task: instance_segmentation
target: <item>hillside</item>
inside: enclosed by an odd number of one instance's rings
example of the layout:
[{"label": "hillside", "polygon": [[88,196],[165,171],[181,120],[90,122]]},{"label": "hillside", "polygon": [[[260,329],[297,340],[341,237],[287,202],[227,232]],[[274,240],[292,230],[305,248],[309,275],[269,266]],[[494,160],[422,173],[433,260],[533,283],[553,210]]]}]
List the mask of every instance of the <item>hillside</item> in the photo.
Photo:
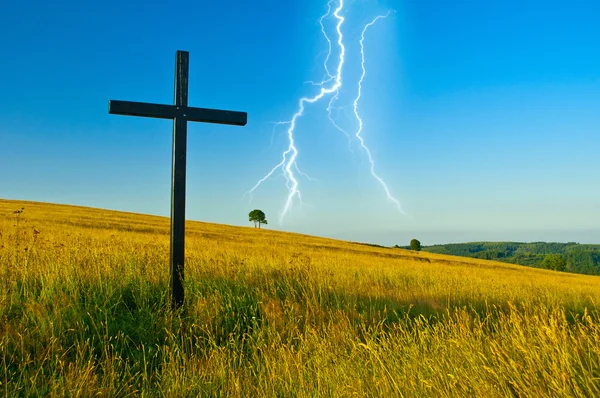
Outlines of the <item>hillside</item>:
[{"label": "hillside", "polygon": [[513,242],[474,242],[470,243],[448,244],[441,245],[425,246],[421,249],[427,252],[493,260],[541,268],[557,269],[563,271],[592,275],[600,275],[600,245],[580,244],[574,242],[566,243],[558,243],[536,242],[529,243]]},{"label": "hillside", "polygon": [[0,200],[0,388],[6,396],[73,395],[144,396],[373,396],[600,396],[600,316],[596,303],[600,303],[600,281],[598,277],[546,270],[479,259],[375,247],[305,235],[188,221],[186,242],[186,311],[174,313],[167,307],[169,223],[167,218],[71,206],[7,200]]}]

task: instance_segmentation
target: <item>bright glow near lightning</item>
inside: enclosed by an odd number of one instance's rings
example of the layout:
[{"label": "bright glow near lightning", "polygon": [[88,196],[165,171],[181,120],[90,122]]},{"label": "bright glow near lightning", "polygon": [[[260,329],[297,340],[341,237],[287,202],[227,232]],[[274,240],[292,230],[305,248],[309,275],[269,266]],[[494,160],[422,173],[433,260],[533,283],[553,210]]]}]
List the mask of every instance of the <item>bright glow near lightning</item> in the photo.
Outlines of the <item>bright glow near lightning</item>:
[{"label": "bright glow near lightning", "polygon": [[[289,143],[288,147],[282,154],[282,161],[275,166],[248,191],[251,199],[253,193],[260,185],[274,174],[276,170],[282,169],[288,191],[287,199],[279,218],[280,225],[291,208],[295,197],[302,203],[301,193],[298,187],[299,183],[293,171],[294,169],[300,174],[310,179],[307,175],[300,171],[296,162],[299,152],[295,145],[294,134],[297,120],[304,114],[306,104],[316,103],[328,95],[332,95],[327,106],[328,117],[334,127],[346,135],[350,143],[351,136],[336,123],[332,115],[332,105],[338,99],[339,91],[342,86],[342,73],[346,54],[341,28],[345,19],[340,14],[344,6],[344,0],[339,0],[339,4],[333,13],[338,22],[336,23],[337,43],[340,50],[339,59],[335,75],[332,75],[327,65],[331,55],[332,48],[331,41],[325,31],[323,20],[330,15],[332,0],[327,3],[327,12],[319,18],[320,29],[328,44],[328,52],[323,65],[327,76],[320,83],[310,82],[312,85],[321,87],[319,93],[312,97],[301,97],[298,103],[298,110],[289,121],[275,122],[279,125],[290,124],[287,133]],[[355,135],[360,142],[361,146],[367,153],[370,165],[370,171],[374,178],[382,185],[389,200],[395,203],[399,211],[404,213],[399,203],[390,193],[386,184],[374,171],[374,163],[370,151],[366,146],[362,137],[363,123],[358,112],[358,102],[361,96],[362,84],[366,73],[363,41],[366,30],[378,20],[387,17],[388,14],[377,17],[363,28],[360,41],[362,73],[358,85],[358,94],[353,103],[354,115],[359,123],[359,127]]]},{"label": "bright glow near lightning", "polygon": [[367,154],[370,165],[370,173],[383,187],[387,197],[387,199],[395,204],[401,213],[405,214],[398,200],[391,195],[386,183],[384,182],[382,178],[377,175],[374,170],[374,161],[370,151],[365,144],[361,134],[363,127],[363,122],[358,113],[358,103],[361,97],[362,85],[366,73],[365,64],[364,42],[365,32],[380,19],[386,18],[389,14],[389,11],[387,14],[378,16],[365,26],[361,34],[360,44],[361,58],[361,64],[362,72],[358,84],[358,93],[353,103],[353,107],[354,113],[359,124],[359,127],[356,134],[355,134],[359,141],[361,146]]}]

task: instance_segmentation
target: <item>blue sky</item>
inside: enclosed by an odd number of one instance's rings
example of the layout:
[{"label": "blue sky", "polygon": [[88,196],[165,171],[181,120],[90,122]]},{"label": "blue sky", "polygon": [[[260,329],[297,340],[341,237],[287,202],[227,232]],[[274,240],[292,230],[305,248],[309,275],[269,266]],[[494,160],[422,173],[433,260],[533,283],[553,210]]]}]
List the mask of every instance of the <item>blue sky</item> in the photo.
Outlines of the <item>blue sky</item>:
[{"label": "blue sky", "polygon": [[[309,106],[297,126],[298,167],[316,180],[299,177],[304,206],[297,202],[280,225],[278,219],[287,195],[284,177],[271,178],[255,191],[251,203],[243,195],[278,162],[287,145],[285,128],[273,129],[273,121],[291,119],[300,97],[319,91],[305,81],[322,79],[327,44],[319,29],[318,18],[327,10],[326,1],[247,1],[179,2],[176,7],[154,1],[46,2],[8,2],[0,7],[0,82],[0,197],[73,204],[162,215],[170,214],[171,121],[109,115],[106,108],[109,99],[172,103],[175,50],[190,51],[190,106],[247,111],[247,127],[188,124],[187,219],[248,226],[247,213],[257,207],[266,212],[270,228],[386,244],[406,244],[414,236],[425,244],[479,240],[568,241],[600,243],[600,23],[599,1],[426,1],[345,1],[342,30],[347,53],[338,106],[352,105],[360,72],[359,38],[362,27],[377,15],[393,10],[389,17],[370,28],[365,37],[366,73],[359,111],[364,122],[363,138],[373,154],[376,170],[408,214],[399,213],[369,172],[367,159],[354,139],[350,152],[347,139],[328,122],[325,110],[328,100]],[[342,111],[338,120],[353,135],[356,120]],[[333,38],[335,18],[325,19],[328,34]],[[334,45],[331,67],[339,53]]]}]

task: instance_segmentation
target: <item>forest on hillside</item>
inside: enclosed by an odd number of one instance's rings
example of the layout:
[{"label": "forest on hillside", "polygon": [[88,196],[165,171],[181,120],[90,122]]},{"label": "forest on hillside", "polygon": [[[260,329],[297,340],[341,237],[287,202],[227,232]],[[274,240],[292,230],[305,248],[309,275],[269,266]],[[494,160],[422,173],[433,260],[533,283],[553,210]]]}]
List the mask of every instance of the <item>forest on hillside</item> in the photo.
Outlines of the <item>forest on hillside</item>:
[{"label": "forest on hillside", "polygon": [[441,245],[423,246],[422,250],[428,252],[500,261],[522,265],[590,275],[600,275],[600,245],[582,244],[573,242],[563,243],[534,242],[530,243],[510,242],[473,242],[471,243],[445,244]]}]

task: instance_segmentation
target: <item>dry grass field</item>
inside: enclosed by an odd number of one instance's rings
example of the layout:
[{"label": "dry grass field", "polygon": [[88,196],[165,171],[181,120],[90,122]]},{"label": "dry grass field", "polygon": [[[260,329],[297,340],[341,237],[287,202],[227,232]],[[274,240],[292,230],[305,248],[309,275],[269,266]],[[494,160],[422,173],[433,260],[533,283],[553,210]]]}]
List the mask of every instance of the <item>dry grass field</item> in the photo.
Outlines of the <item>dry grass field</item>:
[{"label": "dry grass field", "polygon": [[320,396],[487,397],[600,396],[600,278],[464,258],[373,247],[358,244],[270,230],[188,222],[186,244],[186,311],[173,312],[167,307],[169,223],[167,218],[69,206],[6,200],[0,200],[0,396],[257,396]]}]

